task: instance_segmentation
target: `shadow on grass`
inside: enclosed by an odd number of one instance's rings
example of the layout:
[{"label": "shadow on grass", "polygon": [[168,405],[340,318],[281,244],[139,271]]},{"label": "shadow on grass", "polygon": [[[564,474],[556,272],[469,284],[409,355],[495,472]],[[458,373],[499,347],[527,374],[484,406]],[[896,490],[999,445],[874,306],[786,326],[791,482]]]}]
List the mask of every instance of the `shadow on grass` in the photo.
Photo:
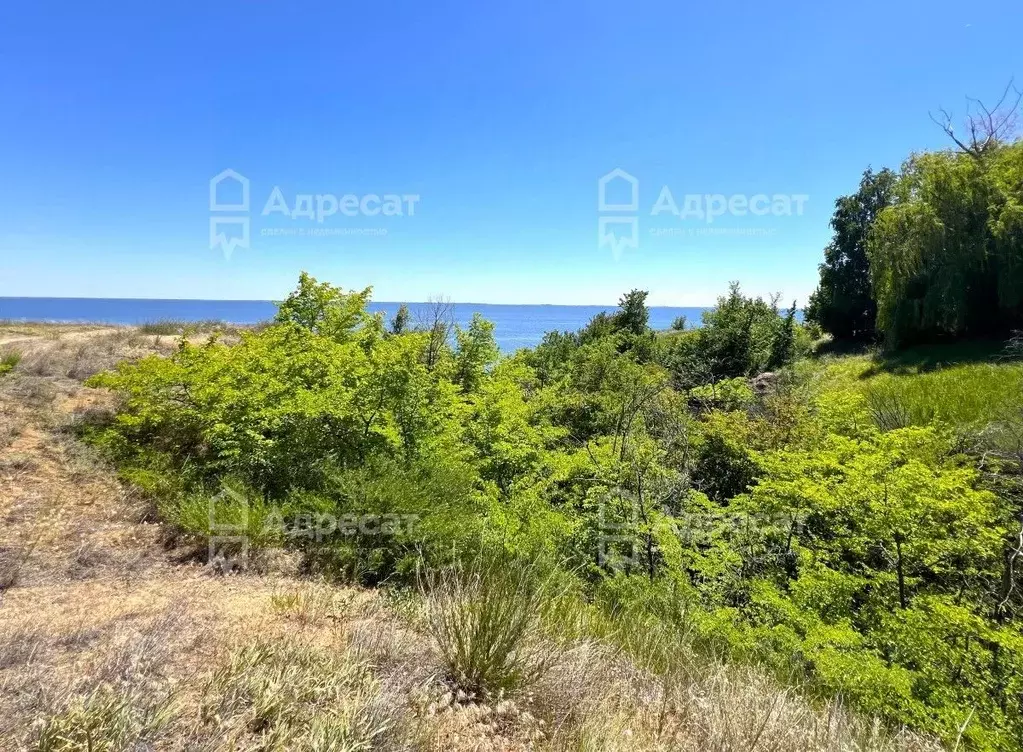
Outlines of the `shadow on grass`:
[{"label": "shadow on grass", "polygon": [[1006,341],[999,339],[940,344],[923,345],[896,352],[878,351],[874,356],[873,365],[862,374],[861,378],[866,379],[882,373],[889,373],[897,375],[910,375],[930,372],[956,365],[990,362],[1007,362],[1020,359],[1019,354],[1010,353],[1006,348]]},{"label": "shadow on grass", "polygon": [[858,341],[836,340],[827,339],[818,343],[813,350],[812,357],[816,359],[828,357],[866,355],[876,350],[876,345],[866,342]]}]

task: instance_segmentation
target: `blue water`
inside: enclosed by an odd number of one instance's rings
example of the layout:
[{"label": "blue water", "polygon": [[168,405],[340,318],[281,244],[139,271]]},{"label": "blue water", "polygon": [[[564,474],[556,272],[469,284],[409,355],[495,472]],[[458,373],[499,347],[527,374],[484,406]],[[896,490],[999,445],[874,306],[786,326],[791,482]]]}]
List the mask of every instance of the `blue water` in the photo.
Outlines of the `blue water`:
[{"label": "blue water", "polygon": [[[272,318],[277,310],[273,302],[265,301],[224,301],[68,298],[24,298],[0,297],[0,319],[32,321],[107,323],[132,325],[167,319],[187,321],[220,320],[234,324],[253,324]],[[576,331],[600,311],[614,311],[616,306],[454,304],[454,319],[464,327],[476,311],[495,324],[495,337],[501,350],[507,353],[522,347],[536,346],[548,330]],[[686,316],[690,326],[699,324],[703,308],[650,307],[650,326],[656,329],[667,329],[678,315]],[[389,320],[401,303],[373,302],[368,306],[372,312],[384,311]],[[427,315],[428,303],[408,303],[413,322],[421,315]]]}]

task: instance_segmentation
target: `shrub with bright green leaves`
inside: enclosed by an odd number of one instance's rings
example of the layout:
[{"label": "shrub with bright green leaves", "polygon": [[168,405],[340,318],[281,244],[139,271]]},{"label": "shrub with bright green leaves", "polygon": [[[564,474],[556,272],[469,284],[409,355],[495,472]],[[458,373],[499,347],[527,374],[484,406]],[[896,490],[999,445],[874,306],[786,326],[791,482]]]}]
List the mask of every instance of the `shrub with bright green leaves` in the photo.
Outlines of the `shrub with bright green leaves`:
[{"label": "shrub with bright green leaves", "polygon": [[[299,551],[308,569],[369,584],[420,579],[449,680],[475,695],[493,695],[527,687],[548,664],[547,640],[586,634],[583,621],[651,671],[668,671],[673,655],[715,654],[754,662],[823,696],[834,696],[893,725],[906,724],[978,750],[1011,750],[1023,745],[1020,590],[1012,552],[1018,534],[1017,461],[1010,448],[1022,390],[1019,365],[973,363],[918,373],[867,357],[795,362],[810,334],[769,302],[744,297],[735,286],[700,329],[655,334],[648,329],[643,291],[624,296],[618,313],[597,315],[580,333],[549,334],[538,348],[499,359],[490,324],[478,318],[451,337],[444,321],[420,331],[403,321],[386,332],[381,318],[366,312],[369,291],[350,293],[304,275],[273,323],[228,345],[215,336],[200,345],[182,342],[174,354],[126,364],[89,382],[115,391],[120,406],[111,423],[83,429],[118,465],[121,476],[156,498],[156,507],[181,537],[204,545],[216,531],[210,520],[243,529],[253,548],[286,546]],[[554,629],[547,615],[564,583],[590,602],[561,612],[575,623]],[[991,437],[999,427],[998,461],[961,454]],[[560,573],[520,562],[561,561]],[[767,368],[782,370],[751,385],[748,377]]]},{"label": "shrub with bright green leaves", "polygon": [[21,362],[22,356],[19,350],[9,350],[0,355],[0,376],[1,376],[11,371]]}]

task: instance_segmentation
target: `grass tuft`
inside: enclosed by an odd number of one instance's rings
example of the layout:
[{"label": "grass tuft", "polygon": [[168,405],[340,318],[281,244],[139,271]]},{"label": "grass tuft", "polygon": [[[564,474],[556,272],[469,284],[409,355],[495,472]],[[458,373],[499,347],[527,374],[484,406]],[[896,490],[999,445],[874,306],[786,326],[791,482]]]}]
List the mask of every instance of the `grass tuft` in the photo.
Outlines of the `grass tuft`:
[{"label": "grass tuft", "polygon": [[140,334],[155,335],[177,335],[182,333],[187,325],[186,321],[170,319],[160,319],[162,320],[147,321],[139,325],[138,331]]},{"label": "grass tuft", "polygon": [[296,588],[276,590],[271,596],[271,609],[276,613],[302,624],[315,624],[326,620],[339,618],[351,604],[352,598],[350,593],[343,596],[333,589],[325,585],[308,584]]},{"label": "grass tuft", "polygon": [[428,627],[439,648],[448,679],[471,697],[488,697],[511,693],[535,682],[555,663],[558,652],[554,644],[539,637],[542,615],[556,595],[554,581],[534,563],[511,561],[507,557],[482,555],[469,564],[460,564],[425,577],[423,581]]},{"label": "grass tuft", "polygon": [[379,701],[378,686],[367,665],[348,653],[338,653],[308,645],[292,637],[274,640],[261,640],[233,651],[212,677],[204,692],[201,721],[211,740],[236,748],[281,749],[363,750],[373,748],[375,740],[384,736],[394,724],[390,714]]},{"label": "grass tuft", "polygon": [[0,356],[0,376],[10,372],[19,364],[22,358],[21,352],[17,350],[9,350],[1,355]]},{"label": "grass tuft", "polygon": [[157,737],[173,716],[173,708],[169,696],[154,700],[137,696],[131,691],[114,689],[106,684],[84,698],[78,698],[62,711],[43,720],[32,747],[38,752],[117,752],[136,749],[153,749]]}]

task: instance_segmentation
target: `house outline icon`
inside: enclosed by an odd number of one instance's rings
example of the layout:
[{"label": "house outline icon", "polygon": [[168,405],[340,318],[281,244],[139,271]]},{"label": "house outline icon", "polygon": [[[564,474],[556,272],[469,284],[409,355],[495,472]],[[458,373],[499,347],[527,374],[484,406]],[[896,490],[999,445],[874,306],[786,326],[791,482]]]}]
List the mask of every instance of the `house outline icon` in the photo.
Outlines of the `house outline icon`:
[{"label": "house outline icon", "polygon": [[[601,177],[598,181],[598,212],[638,212],[639,208],[638,179],[620,168],[616,168]],[[629,183],[631,200],[628,204],[613,204],[607,202],[607,187],[612,181],[621,179]]]},{"label": "house outline icon", "polygon": [[[227,168],[209,181],[209,211],[214,212],[248,212],[250,201],[250,180],[233,169]],[[241,186],[242,192],[241,202],[237,204],[223,204],[218,201],[218,191],[220,184],[227,180],[233,180]]]}]

